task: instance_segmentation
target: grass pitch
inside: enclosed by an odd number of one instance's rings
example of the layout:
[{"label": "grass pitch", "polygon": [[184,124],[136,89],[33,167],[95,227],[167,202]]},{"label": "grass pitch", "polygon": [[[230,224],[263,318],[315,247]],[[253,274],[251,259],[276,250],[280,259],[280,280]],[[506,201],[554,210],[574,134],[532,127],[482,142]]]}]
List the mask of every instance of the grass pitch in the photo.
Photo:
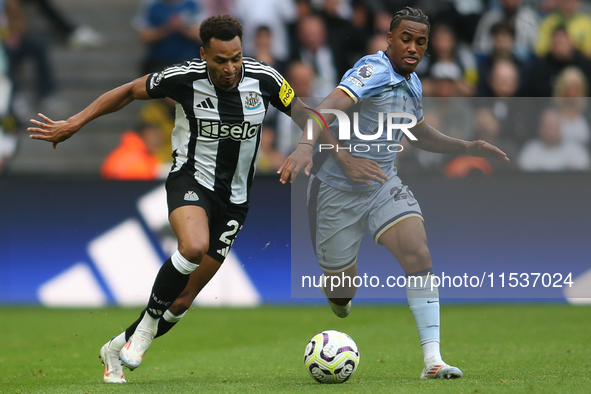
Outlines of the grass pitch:
[{"label": "grass pitch", "polygon": [[[132,372],[126,371],[127,385],[102,384],[102,369],[98,355],[100,347],[112,336],[119,333],[139,314],[139,310],[113,308],[88,310],[72,310],[19,307],[0,308],[0,393],[183,393],[196,392],[327,393],[498,393],[589,393],[591,361],[591,307],[560,305],[447,305],[442,307],[442,352],[446,361],[461,368],[465,375],[463,379],[448,381],[421,381],[422,356],[412,316],[406,306],[373,306],[355,305],[348,319],[337,319],[323,301],[315,307],[264,307],[252,309],[194,309],[167,335],[157,340],[148,351],[141,367]],[[351,380],[341,385],[321,385],[312,380],[303,367],[303,350],[311,337],[324,329],[337,329],[350,334],[359,346],[361,357],[359,368]]]}]

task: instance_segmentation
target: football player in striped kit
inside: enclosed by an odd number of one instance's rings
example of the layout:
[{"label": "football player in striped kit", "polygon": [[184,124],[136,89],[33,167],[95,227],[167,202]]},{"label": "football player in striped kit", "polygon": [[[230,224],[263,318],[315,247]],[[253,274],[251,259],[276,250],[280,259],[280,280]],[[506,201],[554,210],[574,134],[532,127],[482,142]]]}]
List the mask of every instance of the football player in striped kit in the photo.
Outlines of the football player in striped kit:
[{"label": "football player in striped kit", "polygon": [[[169,97],[176,101],[176,121],[172,134],[173,166],[166,182],[169,221],[178,241],[178,249],[161,267],[153,286],[147,307],[137,321],[102,347],[99,354],[105,366],[104,382],[125,383],[122,364],[133,370],[138,367],[154,338],[167,332],[184,314],[195,297],[220,268],[245,220],[248,208],[249,192],[254,175],[263,119],[270,104],[292,117],[303,128],[307,119],[303,104],[285,79],[269,65],[242,56],[242,26],[238,20],[228,15],[219,15],[208,18],[201,24],[200,35],[203,42],[200,59],[194,59],[142,77],[105,93],[83,110],[66,120],[55,121],[39,113],[41,120],[31,120],[30,138],[51,142],[55,148],[95,118],[121,109],[134,100],[155,99]],[[308,143],[297,146],[296,156],[311,161]],[[377,171],[367,162],[367,172]]]}]

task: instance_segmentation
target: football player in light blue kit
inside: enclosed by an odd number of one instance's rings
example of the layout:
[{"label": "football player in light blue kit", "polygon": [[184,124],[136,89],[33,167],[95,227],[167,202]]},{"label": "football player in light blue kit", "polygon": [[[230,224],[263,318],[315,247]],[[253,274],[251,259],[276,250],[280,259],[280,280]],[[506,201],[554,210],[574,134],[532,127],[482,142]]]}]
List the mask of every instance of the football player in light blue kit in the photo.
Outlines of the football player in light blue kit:
[{"label": "football player in light blue kit", "polygon": [[[352,131],[350,140],[341,140],[338,152],[331,152],[315,175],[311,175],[308,190],[308,208],[312,238],[316,254],[327,281],[323,290],[334,313],[343,318],[349,314],[356,287],[347,285],[333,288],[332,276],[354,278],[357,274],[357,256],[361,239],[368,230],[377,244],[385,246],[395,256],[408,277],[419,277],[423,280],[407,281],[408,304],[415,319],[424,356],[424,368],[419,378],[460,378],[464,375],[459,369],[443,362],[440,350],[440,313],[438,287],[432,285],[432,265],[420,208],[412,193],[398,178],[394,161],[397,149],[391,146],[401,143],[404,133],[399,127],[388,140],[385,126],[380,138],[368,141],[366,136],[378,134],[378,112],[405,113],[416,117],[416,125],[408,130],[417,140],[408,139],[412,146],[433,152],[470,155],[494,158],[501,161],[509,160],[503,151],[483,141],[470,142],[447,137],[424,122],[422,108],[422,85],[414,70],[422,58],[427,47],[430,26],[427,17],[420,10],[407,7],[394,15],[387,38],[388,49],[360,59],[355,66],[344,75],[339,85],[316,109],[330,122],[331,118],[323,109],[344,111],[360,101],[359,120],[359,131],[361,138]],[[312,154],[312,146],[320,134],[320,128],[314,127],[309,149],[296,151],[280,170],[282,182],[286,182],[290,173],[292,182],[302,168],[310,176],[309,158],[301,153]],[[365,179],[351,176],[357,164],[365,167],[370,159],[380,166],[364,173]],[[397,124],[409,123],[414,119],[395,119]],[[335,133],[338,125],[335,121],[329,129]],[[330,149],[330,144],[318,144],[320,148]]]}]

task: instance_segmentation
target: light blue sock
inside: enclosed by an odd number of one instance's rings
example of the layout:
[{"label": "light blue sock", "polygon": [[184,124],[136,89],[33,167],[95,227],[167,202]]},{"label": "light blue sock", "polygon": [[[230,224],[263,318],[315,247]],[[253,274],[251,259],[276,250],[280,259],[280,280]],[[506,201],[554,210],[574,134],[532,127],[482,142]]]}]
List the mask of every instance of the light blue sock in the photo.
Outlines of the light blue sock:
[{"label": "light blue sock", "polygon": [[441,362],[441,357],[439,349],[440,335],[440,321],[439,292],[437,286],[432,286],[432,274],[428,275],[423,276],[415,275],[408,275],[407,280],[407,298],[410,309],[414,317],[423,351],[425,364],[430,361]]}]

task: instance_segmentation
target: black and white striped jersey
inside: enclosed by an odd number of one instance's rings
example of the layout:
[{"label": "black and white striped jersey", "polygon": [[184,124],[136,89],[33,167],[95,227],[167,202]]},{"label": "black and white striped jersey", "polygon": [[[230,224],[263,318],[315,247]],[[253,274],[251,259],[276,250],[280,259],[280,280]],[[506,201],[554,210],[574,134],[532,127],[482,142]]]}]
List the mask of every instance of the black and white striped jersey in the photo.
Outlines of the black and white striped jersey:
[{"label": "black and white striped jersey", "polygon": [[173,165],[171,172],[182,170],[192,173],[201,185],[220,194],[225,199],[235,204],[247,204],[261,138],[262,125],[269,103],[283,112],[289,112],[295,93],[286,80],[272,67],[250,58],[243,58],[240,83],[234,88],[228,91],[217,88],[210,80],[205,60],[195,59],[181,64],[168,67],[161,72],[150,74],[146,84],[147,92],[153,98],[169,97],[177,101],[175,126],[172,133]]}]

